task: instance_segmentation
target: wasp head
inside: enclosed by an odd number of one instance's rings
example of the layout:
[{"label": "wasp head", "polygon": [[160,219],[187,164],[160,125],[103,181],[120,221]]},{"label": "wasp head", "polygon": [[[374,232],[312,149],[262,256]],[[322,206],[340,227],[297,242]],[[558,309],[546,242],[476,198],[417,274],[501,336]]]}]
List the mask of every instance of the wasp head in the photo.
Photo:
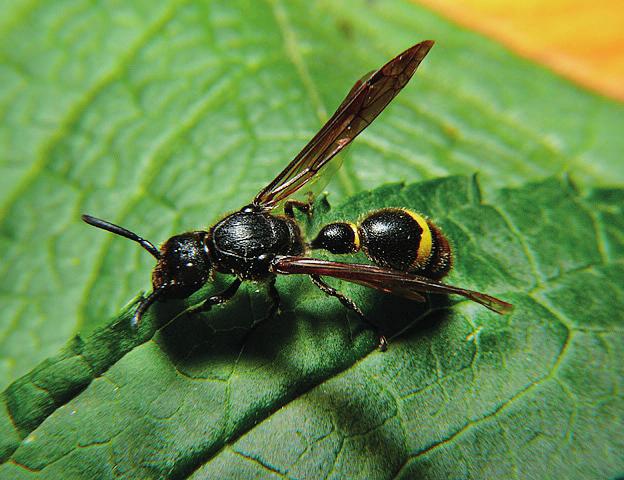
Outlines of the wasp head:
[{"label": "wasp head", "polygon": [[157,264],[152,273],[152,282],[154,291],[164,289],[163,296],[170,298],[186,298],[199,289],[208,281],[211,271],[211,262],[205,247],[204,239],[207,232],[197,231],[186,233],[172,237],[162,244]]},{"label": "wasp head", "polygon": [[142,316],[152,303],[159,298],[186,298],[203,286],[209,278],[211,273],[211,264],[204,240],[207,232],[201,231],[189,232],[172,237],[163,244],[159,250],[150,242],[131,231],[107,221],[88,215],[83,215],[82,220],[91,225],[137,242],[157,260],[157,264],[152,273],[152,279],[153,291],[139,305],[132,320],[132,325],[137,328]]}]

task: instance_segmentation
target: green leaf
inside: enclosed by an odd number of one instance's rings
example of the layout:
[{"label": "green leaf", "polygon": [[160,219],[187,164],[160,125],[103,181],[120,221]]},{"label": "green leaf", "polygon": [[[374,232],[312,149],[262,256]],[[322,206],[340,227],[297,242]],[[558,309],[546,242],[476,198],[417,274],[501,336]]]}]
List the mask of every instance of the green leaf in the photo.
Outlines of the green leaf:
[{"label": "green leaf", "polygon": [[[3,3],[0,21],[0,246],[3,251],[0,280],[0,387],[5,388],[0,405],[0,478],[42,475],[46,478],[167,477],[251,477],[354,476],[349,469],[367,478],[401,476],[480,477],[610,477],[622,473],[621,384],[624,225],[622,189],[595,187],[623,183],[622,106],[586,92],[415,5],[406,2],[156,1],[17,0]],[[354,197],[335,210],[320,202],[310,231],[331,218],[353,218],[382,205],[410,206],[437,221],[455,244],[457,266],[448,281],[510,299],[518,306],[512,317],[499,317],[460,299],[432,298],[430,308],[335,283],[398,336],[384,355],[374,351],[375,337],[303,279],[280,278],[284,312],[277,318],[263,322],[268,307],[262,287],[247,286],[232,303],[203,318],[184,314],[160,330],[186,307],[225,283],[223,278],[184,303],[165,303],[152,310],[138,334],[128,328],[134,301],[118,316],[119,309],[148,284],[152,260],[135,245],[91,229],[78,220],[84,211],[127,226],[157,243],[178,232],[209,225],[223,214],[246,203],[304,146],[359,76],[425,37],[438,42],[408,87],[356,142],[330,188],[332,202],[383,183],[480,172],[485,203],[470,180],[460,177],[405,187],[389,186]],[[584,194],[559,181],[525,182],[570,171]]]},{"label": "green leaf", "polygon": [[409,2],[324,1],[208,2],[136,0],[132,2],[61,0],[53,2],[17,0],[3,3],[0,24],[0,226],[2,311],[0,315],[0,384],[2,388],[57,351],[71,336],[93,332],[141,289],[148,289],[152,259],[133,244],[100,233],[80,222],[78,214],[86,212],[115,221],[158,243],[177,232],[209,225],[223,213],[247,203],[313,135],[358,77],[419,40],[434,38],[438,42],[410,84],[378,121],[357,140],[331,187],[334,200],[389,181],[415,180],[480,171],[485,189],[515,185],[551,174],[570,170],[583,186],[624,181],[621,159],[624,143],[621,131],[622,106],[583,91],[474,34],[464,30]]},{"label": "green leaf", "polygon": [[[419,184],[386,186],[353,197],[334,210],[321,198],[307,232],[333,219],[354,219],[366,211],[385,206],[406,206],[433,217],[454,244],[456,266],[448,282],[481,290],[515,303],[513,315],[500,316],[462,298],[433,296],[426,306],[352,286],[340,286],[386,329],[397,334],[384,354],[375,349],[376,338],[334,300],[321,294],[304,278],[279,277],[278,285],[284,301],[281,315],[264,321],[265,295],[252,286],[225,306],[206,314],[174,314],[184,306],[164,303],[151,310],[137,335],[129,327],[130,311],[89,338],[72,342],[64,351],[12,385],[5,393],[7,417],[0,421],[5,462],[0,471],[1,478],[110,478],[118,474],[129,478],[511,478],[610,478],[623,471],[621,425],[624,420],[621,311],[624,305],[623,189],[595,190],[583,197],[565,181],[553,180],[491,193],[482,199],[473,178],[455,177]],[[199,292],[188,304],[198,301],[207,292]]]}]

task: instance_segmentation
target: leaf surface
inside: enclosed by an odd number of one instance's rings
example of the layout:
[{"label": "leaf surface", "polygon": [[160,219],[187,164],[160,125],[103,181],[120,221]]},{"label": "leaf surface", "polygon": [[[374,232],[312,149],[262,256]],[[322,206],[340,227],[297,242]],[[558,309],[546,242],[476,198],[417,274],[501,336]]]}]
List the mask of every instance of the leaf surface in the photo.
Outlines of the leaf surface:
[{"label": "leaf surface", "polygon": [[[0,296],[0,388],[0,478],[217,477],[355,478],[472,477],[614,477],[622,474],[622,365],[622,330],[624,234],[621,118],[623,106],[588,93],[417,6],[405,2],[164,1],[103,2],[18,0],[0,3],[0,119]],[[376,353],[374,335],[302,278],[280,278],[283,313],[264,322],[268,307],[262,286],[248,285],[231,304],[201,317],[180,312],[226,284],[224,277],[183,303],[159,304],[137,334],[127,327],[135,301],[118,311],[141,289],[148,289],[152,259],[135,245],[87,227],[78,218],[83,211],[114,221],[158,243],[174,233],[208,226],[225,213],[246,204],[308,141],[357,79],[408,46],[427,37],[438,41],[410,84],[347,153],[347,161],[330,186],[332,204],[390,181],[431,179],[452,174],[480,174],[483,199],[471,177],[456,177],[405,186],[389,185],[351,197],[339,208],[319,200],[309,231],[334,218],[355,219],[369,209],[388,205],[407,206],[431,216],[456,246],[456,267],[449,282],[500,296],[518,305],[512,317],[499,317],[461,299],[436,297],[425,307],[334,282],[396,336],[387,354]],[[570,171],[580,191],[561,178]]]},{"label": "leaf surface", "polygon": [[[334,300],[317,292],[305,278],[279,278],[278,285],[284,301],[280,316],[262,321],[267,306],[261,293],[249,288],[228,305],[204,315],[173,313],[182,307],[164,303],[150,312],[138,336],[128,328],[128,314],[29,374],[7,390],[6,403],[17,433],[5,419],[4,450],[10,458],[0,469],[0,476],[11,478],[113,477],[186,478],[406,478],[454,476],[480,478],[612,477],[623,469],[619,426],[624,419],[621,310],[624,306],[624,239],[612,228],[623,223],[622,190],[597,190],[583,197],[567,181],[553,180],[492,193],[482,199],[473,178],[453,177],[421,184],[391,185],[358,195],[333,210],[321,198],[309,231],[330,220],[356,218],[363,212],[386,206],[406,206],[436,219],[455,246],[455,264],[448,282],[498,295],[516,306],[512,315],[500,316],[462,298],[433,296],[425,306],[354,286],[341,285],[392,337],[388,352],[375,351],[376,338]],[[152,336],[156,324],[170,323]]]},{"label": "leaf surface", "polygon": [[485,189],[523,184],[526,180],[570,170],[582,186],[624,181],[621,157],[624,146],[621,130],[622,106],[582,91],[541,68],[522,61],[499,46],[408,2],[322,1],[213,2],[172,0],[116,2],[17,0],[3,3],[0,25],[0,119],[0,292],[3,308],[0,314],[0,387],[4,387],[53,354],[75,333],[87,334],[108,322],[137,291],[148,288],[152,259],[134,245],[85,226],[78,217],[85,212],[119,223],[158,243],[175,233],[209,225],[225,212],[245,204],[285,166],[337,106],[356,79],[416,42],[431,37],[438,42],[412,81],[380,118],[358,139],[330,187],[335,199],[390,181],[410,181],[480,171]]}]

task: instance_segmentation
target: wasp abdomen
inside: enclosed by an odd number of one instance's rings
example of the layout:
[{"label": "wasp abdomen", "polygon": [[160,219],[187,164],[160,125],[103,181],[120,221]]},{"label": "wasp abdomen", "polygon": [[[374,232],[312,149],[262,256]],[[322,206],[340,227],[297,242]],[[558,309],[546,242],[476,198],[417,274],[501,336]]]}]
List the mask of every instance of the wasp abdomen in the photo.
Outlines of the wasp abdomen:
[{"label": "wasp abdomen", "polygon": [[423,217],[408,210],[393,208],[389,208],[376,211],[368,215],[360,224],[360,232],[362,239],[362,249],[371,260],[379,265],[403,271],[421,270],[429,260],[432,248],[432,240],[431,231],[426,221]]},{"label": "wasp abdomen", "polygon": [[314,240],[310,243],[310,247],[314,249],[324,249],[335,254],[345,254],[358,252],[360,248],[360,237],[358,228],[355,224],[347,222],[338,222],[324,226],[320,231]]},{"label": "wasp abdomen", "polygon": [[339,222],[326,225],[309,245],[314,249],[324,249],[336,254],[355,253],[361,249],[371,261],[381,266],[407,272],[413,272],[441,279],[451,268],[451,253],[449,243],[438,228],[419,214],[408,209],[394,208],[385,208],[373,212],[366,216],[358,226],[349,222]]},{"label": "wasp abdomen", "polygon": [[425,267],[423,274],[434,279],[439,279],[445,276],[450,270],[452,266],[452,253],[450,245],[448,241],[436,225],[430,222],[427,222],[432,234],[432,250],[429,261]]}]

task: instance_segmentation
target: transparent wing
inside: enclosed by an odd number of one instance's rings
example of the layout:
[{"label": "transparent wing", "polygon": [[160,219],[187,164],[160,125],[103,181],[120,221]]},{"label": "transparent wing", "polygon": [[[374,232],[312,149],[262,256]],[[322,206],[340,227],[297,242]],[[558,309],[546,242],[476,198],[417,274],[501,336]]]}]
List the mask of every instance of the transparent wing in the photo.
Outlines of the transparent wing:
[{"label": "transparent wing", "polygon": [[[333,176],[341,167],[344,157],[343,153],[350,147],[348,145],[339,152],[343,154],[338,154],[333,157],[331,162],[327,162],[306,182],[295,192],[287,197],[294,198],[304,202],[308,202],[315,198],[322,191]],[[340,105],[337,110],[350,101],[354,93],[375,71],[373,70],[362,76],[354,85],[347,96]],[[283,202],[286,198],[285,196],[270,208],[273,208]],[[302,187],[305,186],[305,192]]]},{"label": "transparent wing", "polygon": [[354,86],[333,115],[315,136],[279,175],[255,197],[253,204],[270,210],[293,194],[309,181],[362,131],[370,124],[408,82],[417,68],[434,44],[434,41],[425,41],[411,47],[377,70],[361,78]]},{"label": "transparent wing", "polygon": [[352,264],[329,261],[314,258],[290,256],[277,257],[273,264],[272,272],[282,274],[301,274],[327,276],[369,287],[387,293],[418,301],[424,301],[422,294],[426,293],[445,294],[454,294],[463,296],[482,305],[491,310],[501,314],[509,313],[514,308],[511,304],[486,294],[449,285],[425,277],[366,264]]}]

